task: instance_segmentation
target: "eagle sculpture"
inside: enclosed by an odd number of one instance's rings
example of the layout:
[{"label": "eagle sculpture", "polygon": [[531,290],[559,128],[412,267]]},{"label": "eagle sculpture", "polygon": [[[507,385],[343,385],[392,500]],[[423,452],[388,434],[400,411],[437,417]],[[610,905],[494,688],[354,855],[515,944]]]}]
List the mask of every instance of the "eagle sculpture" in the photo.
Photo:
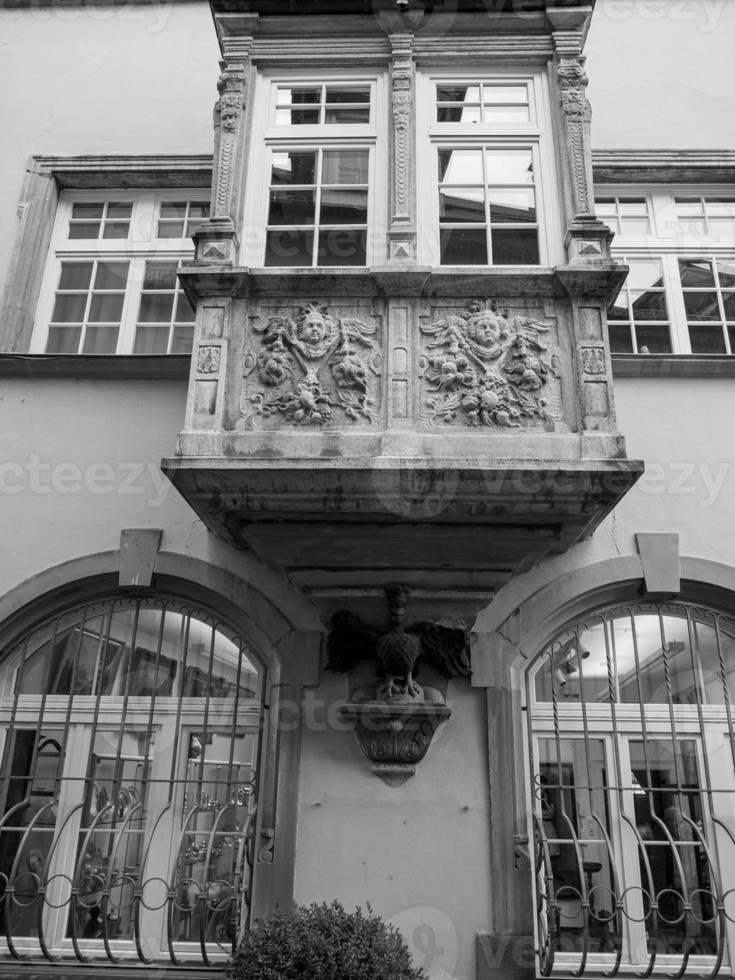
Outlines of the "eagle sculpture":
[{"label": "eagle sculpture", "polygon": [[417,662],[422,660],[430,664],[446,677],[471,676],[467,630],[462,628],[424,621],[417,622],[407,628],[403,625],[409,591],[406,587],[394,586],[385,589],[390,605],[390,628],[384,631],[373,628],[357,616],[346,610],[335,611],[331,621],[327,647],[328,657],[326,669],[336,672],[348,672],[364,659],[377,657],[384,680],[377,693],[379,698],[387,700],[399,696],[423,699],[423,692],[416,682]]}]

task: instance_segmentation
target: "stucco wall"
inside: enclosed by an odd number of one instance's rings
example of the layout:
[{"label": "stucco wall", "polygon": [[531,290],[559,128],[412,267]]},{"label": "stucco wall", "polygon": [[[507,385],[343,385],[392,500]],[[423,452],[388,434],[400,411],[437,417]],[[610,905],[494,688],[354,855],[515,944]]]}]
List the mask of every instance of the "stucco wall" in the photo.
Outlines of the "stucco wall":
[{"label": "stucco wall", "polygon": [[593,146],[600,148],[732,148],[735,144],[735,95],[732,84],[732,47],[735,36],[735,5],[729,0],[597,0],[587,44],[589,93],[593,108]]},{"label": "stucco wall", "polygon": [[207,2],[172,3],[154,0],[149,5],[123,4],[116,6],[38,7],[0,11],[0,126],[3,147],[0,160],[0,284],[4,282],[13,245],[15,223],[25,165],[30,154],[62,155],[134,153],[209,153],[212,149],[212,109],[216,96],[219,51]]}]

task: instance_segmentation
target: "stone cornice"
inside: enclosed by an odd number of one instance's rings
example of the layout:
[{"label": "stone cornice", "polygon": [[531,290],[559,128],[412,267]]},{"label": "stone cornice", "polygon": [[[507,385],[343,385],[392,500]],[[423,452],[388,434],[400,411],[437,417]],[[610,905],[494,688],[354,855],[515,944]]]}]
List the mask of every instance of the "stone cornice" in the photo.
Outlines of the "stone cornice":
[{"label": "stone cornice", "polygon": [[114,155],[36,156],[32,157],[28,168],[30,172],[52,175],[59,186],[78,189],[116,186],[143,187],[166,186],[210,186],[212,173],[212,154],[183,155],[147,154],[143,155]]},{"label": "stone cornice", "polygon": [[728,183],[735,182],[735,150],[622,149],[593,150],[592,156],[594,175],[596,184],[629,183]]}]

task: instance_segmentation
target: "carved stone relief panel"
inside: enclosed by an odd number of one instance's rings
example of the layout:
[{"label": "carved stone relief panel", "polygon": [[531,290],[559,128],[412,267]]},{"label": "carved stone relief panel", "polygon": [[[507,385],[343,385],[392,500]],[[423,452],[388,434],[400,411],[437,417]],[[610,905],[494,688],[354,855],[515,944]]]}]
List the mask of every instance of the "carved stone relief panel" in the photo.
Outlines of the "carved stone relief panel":
[{"label": "carved stone relief panel", "polygon": [[434,309],[420,321],[419,370],[420,425],[430,428],[448,426],[503,430],[535,428],[550,431],[566,427],[562,421],[562,402],[560,378],[560,355],[555,321],[501,308],[494,300],[476,300],[466,309],[442,307]]},{"label": "carved stone relief panel", "polygon": [[243,383],[239,414],[247,428],[274,429],[294,427],[335,428],[374,426],[382,422],[383,398],[382,318],[373,310],[350,307],[349,311],[318,303],[301,306],[262,308],[257,316],[251,318],[243,356]]}]

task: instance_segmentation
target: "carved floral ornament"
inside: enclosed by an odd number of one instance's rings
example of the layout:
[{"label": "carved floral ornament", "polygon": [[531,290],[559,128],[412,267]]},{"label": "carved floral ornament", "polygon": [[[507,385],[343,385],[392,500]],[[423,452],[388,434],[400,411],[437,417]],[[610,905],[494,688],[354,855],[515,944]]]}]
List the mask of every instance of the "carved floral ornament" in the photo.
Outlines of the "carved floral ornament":
[{"label": "carved floral ornament", "polygon": [[556,379],[555,358],[549,355],[543,338],[550,328],[526,316],[509,316],[508,310],[500,310],[493,301],[473,302],[470,309],[459,314],[446,316],[420,328],[427,338],[420,361],[427,397],[424,404],[430,409],[430,421],[448,423],[464,422],[468,426],[512,428],[542,424],[547,431],[553,431],[558,420],[544,395],[550,379]]},{"label": "carved floral ornament", "polygon": [[[334,317],[322,304],[314,303],[302,308],[296,317],[273,315],[263,325],[255,324],[254,331],[261,336],[259,349],[247,348],[244,360],[245,391],[241,403],[241,414],[255,424],[258,419],[271,419],[301,426],[323,426],[336,421],[335,413],[341,413],[344,420],[373,423],[376,419],[375,409],[380,395],[380,351],[375,340],[377,327],[352,317]],[[254,392],[248,382],[252,376],[262,387]]]},{"label": "carved floral ornament", "polygon": [[557,70],[557,75],[559,83],[562,108],[567,116],[584,120],[591,118],[591,107],[586,95],[586,90],[588,83],[588,78],[584,69],[584,59],[580,57],[562,58]]}]

